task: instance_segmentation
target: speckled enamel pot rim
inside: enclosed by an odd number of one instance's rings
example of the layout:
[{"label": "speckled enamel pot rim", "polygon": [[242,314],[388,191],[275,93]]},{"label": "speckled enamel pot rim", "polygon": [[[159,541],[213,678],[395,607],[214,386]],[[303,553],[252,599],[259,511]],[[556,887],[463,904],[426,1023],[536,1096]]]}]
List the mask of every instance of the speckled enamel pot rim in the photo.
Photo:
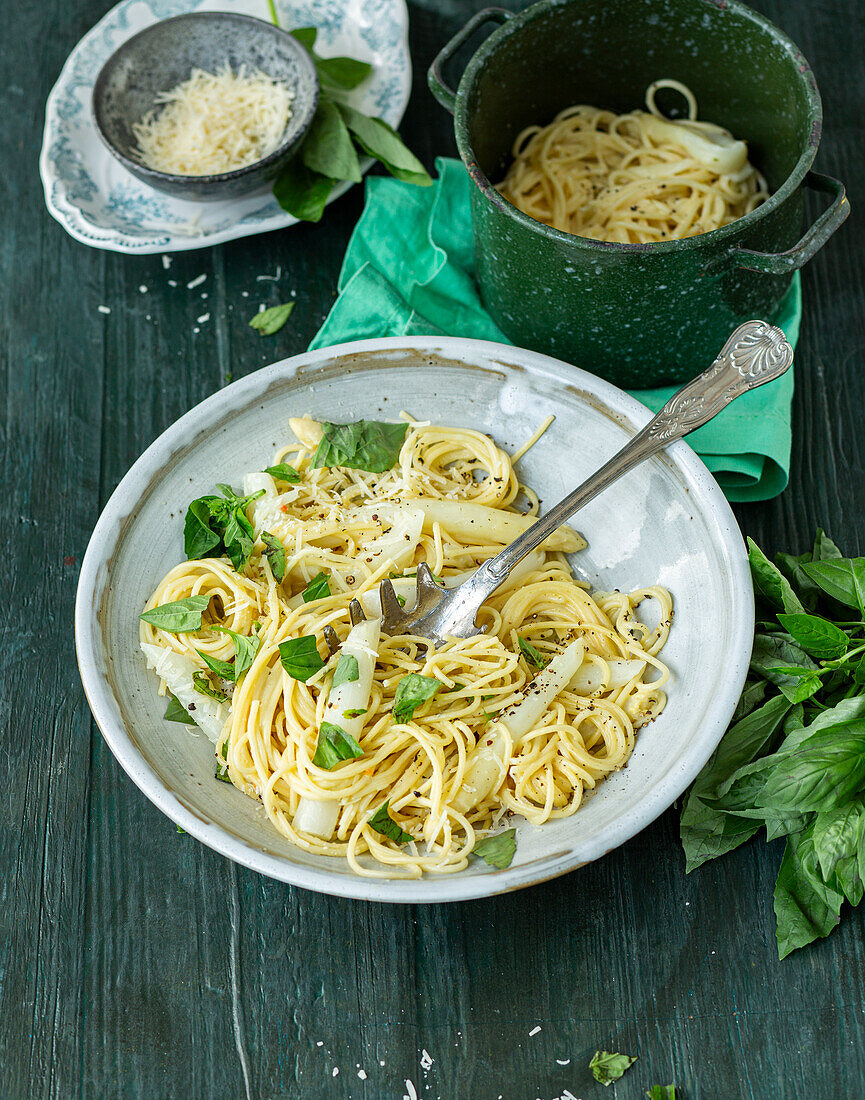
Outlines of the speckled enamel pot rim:
[{"label": "speckled enamel pot rim", "polygon": [[506,345],[456,338],[421,337],[357,341],[303,354],[269,366],[222,389],[184,415],[145,451],[113,492],[95,528],[83,560],[76,601],[75,626],[78,663],[88,702],[104,737],[120,765],[151,802],[189,834],[225,856],[264,875],[314,891],[366,900],[405,903],[437,903],[491,896],[523,888],[562,875],[611,851],[654,821],[689,786],[721,740],[740,694],[748,668],[754,623],[753,597],[745,549],[733,513],[707,468],[684,442],[677,442],[653,462],[664,463],[688,500],[688,511],[701,517],[713,549],[726,565],[724,597],[729,603],[724,666],[711,690],[706,689],[702,721],[689,740],[686,754],[653,783],[633,808],[615,818],[613,826],[566,851],[507,870],[473,875],[429,875],[419,880],[378,880],[301,865],[286,855],[269,853],[193,811],[167,785],[137,747],[100,665],[103,658],[101,610],[110,579],[109,568],[133,519],[162,474],[176,463],[186,463],[186,452],[199,440],[244,411],[263,408],[269,391],[296,377],[301,368],[311,373],[307,384],[320,387],[326,366],[345,356],[393,356],[444,357],[459,369],[508,372],[513,379],[529,375],[561,391],[566,389],[616,425],[635,431],[651,418],[650,411],[613,385],[547,356]]},{"label": "speckled enamel pot rim", "polygon": [[520,31],[551,8],[574,5],[580,0],[544,0],[512,16],[488,36],[475,52],[463,72],[456,97],[455,134],[459,152],[473,181],[491,203],[527,228],[577,249],[592,252],[643,252],[647,250],[660,254],[702,247],[705,241],[721,242],[730,237],[739,235],[782,205],[802,183],[816,156],[822,135],[822,101],[812,69],[797,45],[776,25],[738,0],[699,0],[708,6],[739,15],[749,20],[773,38],[793,60],[803,78],[813,122],[807,143],[789,177],[766,201],[740,219],[707,233],[670,241],[642,243],[630,243],[599,241],[564,232],[545,225],[519,210],[500,194],[479,166],[469,136],[465,90],[471,85],[489,57],[505,39]]}]

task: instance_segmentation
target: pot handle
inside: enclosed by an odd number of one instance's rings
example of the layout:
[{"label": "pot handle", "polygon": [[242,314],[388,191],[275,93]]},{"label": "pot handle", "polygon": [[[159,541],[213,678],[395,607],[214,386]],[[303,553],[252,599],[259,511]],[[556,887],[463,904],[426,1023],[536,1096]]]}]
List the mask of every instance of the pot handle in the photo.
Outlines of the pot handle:
[{"label": "pot handle", "polygon": [[428,84],[435,98],[453,115],[455,108],[456,94],[444,81],[442,74],[443,67],[476,29],[486,22],[491,21],[501,24],[505,23],[514,13],[501,8],[486,8],[475,14],[447,43],[435,57],[428,71]]},{"label": "pot handle", "polygon": [[799,269],[813,257],[839,227],[849,214],[850,210],[844,186],[838,179],[809,170],[803,183],[811,189],[834,196],[831,205],[810,227],[796,245],[781,253],[765,253],[742,248],[734,249],[730,258],[733,266],[768,274],[783,275]]}]

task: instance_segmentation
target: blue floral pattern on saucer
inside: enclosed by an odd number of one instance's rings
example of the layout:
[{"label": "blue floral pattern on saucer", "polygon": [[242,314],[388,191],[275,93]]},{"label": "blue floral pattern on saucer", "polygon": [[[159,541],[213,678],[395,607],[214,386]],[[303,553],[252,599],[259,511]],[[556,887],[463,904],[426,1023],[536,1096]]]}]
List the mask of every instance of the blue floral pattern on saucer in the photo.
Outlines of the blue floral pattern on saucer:
[{"label": "blue floral pattern on saucer", "polygon": [[[119,252],[143,254],[189,250],[292,225],[297,220],[280,208],[269,192],[227,202],[200,204],[177,200],[152,189],[136,179],[111,156],[98,137],[92,121],[90,99],[94,81],[106,59],[126,39],[156,21],[194,10],[230,11],[268,19],[267,0],[121,0],[74,48],[48,98],[40,166],[47,208],[72,236],[87,245]],[[318,29],[317,51],[326,56],[345,54],[369,61],[373,66],[372,76],[350,95],[351,104],[398,127],[412,87],[407,37],[408,16],[404,0],[276,0],[280,23],[286,27],[315,25]],[[351,184],[337,186],[328,201],[338,198]]]}]

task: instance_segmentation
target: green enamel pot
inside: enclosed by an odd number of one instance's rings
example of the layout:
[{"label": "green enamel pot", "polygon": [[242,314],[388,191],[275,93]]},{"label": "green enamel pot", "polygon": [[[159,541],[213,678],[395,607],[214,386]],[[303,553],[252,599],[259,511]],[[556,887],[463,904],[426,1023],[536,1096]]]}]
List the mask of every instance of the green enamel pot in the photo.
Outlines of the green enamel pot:
[{"label": "green enamel pot", "polygon": [[[430,89],[454,117],[458,150],[473,182],[472,209],[476,274],[485,305],[500,328],[514,343],[554,355],[628,388],[684,381],[705,368],[737,325],[755,316],[772,320],[796,270],[813,257],[850,212],[841,182],[812,170],[822,131],[821,101],[813,73],[798,48],[776,26],[735,0],[543,0],[517,14],[493,7],[477,14],[442,50],[429,70]],[[766,176],[772,197],[738,221],[701,236],[646,245],[599,242],[551,229],[519,211],[494,189],[509,165],[514,138],[528,125],[549,122],[564,106],[585,103],[622,112],[642,106],[646,87],[658,78],[673,78],[689,85],[697,97],[700,118],[720,124],[748,143],[750,158]],[[454,92],[443,74],[448,60],[485,24],[499,24],[471,57]],[[805,188],[824,194],[829,205],[803,233],[803,200]]]}]

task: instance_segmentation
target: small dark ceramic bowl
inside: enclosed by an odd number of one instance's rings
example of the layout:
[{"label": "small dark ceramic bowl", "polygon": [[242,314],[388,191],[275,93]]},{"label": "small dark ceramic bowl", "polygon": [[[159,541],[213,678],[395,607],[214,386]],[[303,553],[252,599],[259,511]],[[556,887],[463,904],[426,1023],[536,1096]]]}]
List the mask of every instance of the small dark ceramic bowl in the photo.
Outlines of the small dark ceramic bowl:
[{"label": "small dark ceramic bowl", "polygon": [[[319,85],[312,57],[292,35],[268,23],[245,15],[215,12],[200,12],[170,18],[152,25],[126,41],[106,62],[93,86],[92,109],[96,129],[109,151],[140,180],[177,198],[198,202],[238,198],[266,187],[292,157],[310,125],[317,106]],[[293,94],[291,113],[281,144],[264,159],[234,171],[204,176],[175,175],[154,170],[141,163],[132,126],[156,105],[157,97],[185,81],[196,67],[213,73],[227,64],[235,73],[243,65],[247,71],[259,70],[286,85]]]}]

